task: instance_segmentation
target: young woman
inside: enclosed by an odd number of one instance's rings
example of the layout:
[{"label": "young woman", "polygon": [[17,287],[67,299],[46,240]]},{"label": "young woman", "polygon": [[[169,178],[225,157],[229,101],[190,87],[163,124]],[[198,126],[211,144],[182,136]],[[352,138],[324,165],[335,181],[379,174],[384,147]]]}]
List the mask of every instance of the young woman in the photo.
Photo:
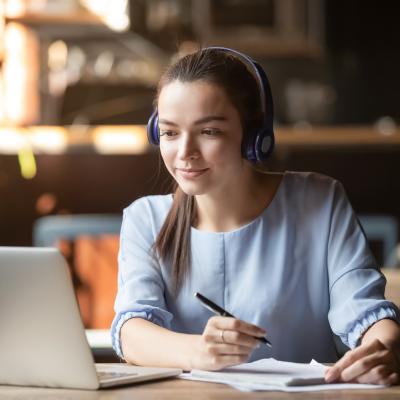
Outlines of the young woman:
[{"label": "young woman", "polygon": [[[208,48],[182,58],[166,71],[159,84],[156,110],[149,123],[149,141],[160,145],[162,159],[177,185],[173,195],[145,197],[136,201],[124,211],[119,258],[119,287],[115,305],[116,313],[112,328],[113,344],[117,354],[128,362],[148,366],[174,366],[189,370],[193,368],[215,370],[228,366],[267,357],[296,362],[308,362],[313,358],[323,362],[337,362],[327,373],[326,380],[394,384],[399,382],[400,329],[398,309],[384,298],[385,281],[368,249],[367,242],[340,183],[328,177],[313,173],[265,173],[259,168],[273,149],[272,100],[267,79],[261,67],[246,56],[230,49]],[[214,316],[193,295],[196,291],[201,293],[233,314],[237,318]],[[335,337],[351,349],[339,362]],[[273,348],[265,346],[256,338],[266,336]]]}]

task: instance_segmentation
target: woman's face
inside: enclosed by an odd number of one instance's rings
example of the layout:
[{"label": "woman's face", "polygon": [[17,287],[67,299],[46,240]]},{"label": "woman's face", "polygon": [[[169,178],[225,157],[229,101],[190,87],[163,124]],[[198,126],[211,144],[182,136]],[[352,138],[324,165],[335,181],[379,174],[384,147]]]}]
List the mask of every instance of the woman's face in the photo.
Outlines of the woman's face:
[{"label": "woman's face", "polygon": [[163,87],[159,95],[158,104],[161,155],[168,170],[185,193],[189,195],[197,195],[222,192],[231,185],[236,185],[239,177],[243,170],[244,161],[241,155],[242,129],[239,113],[229,100],[224,90],[218,86],[204,81],[184,82],[176,80]]}]

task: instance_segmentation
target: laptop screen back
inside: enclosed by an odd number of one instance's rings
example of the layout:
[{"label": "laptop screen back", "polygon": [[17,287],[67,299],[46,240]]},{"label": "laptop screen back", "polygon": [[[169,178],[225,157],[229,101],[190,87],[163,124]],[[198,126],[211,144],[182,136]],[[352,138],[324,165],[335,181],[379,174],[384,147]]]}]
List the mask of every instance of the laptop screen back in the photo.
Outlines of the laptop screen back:
[{"label": "laptop screen back", "polygon": [[67,264],[57,249],[41,248],[0,247],[0,319],[1,323],[0,346],[0,384],[81,388],[94,389],[99,386],[92,355],[86,339],[69,273]]}]

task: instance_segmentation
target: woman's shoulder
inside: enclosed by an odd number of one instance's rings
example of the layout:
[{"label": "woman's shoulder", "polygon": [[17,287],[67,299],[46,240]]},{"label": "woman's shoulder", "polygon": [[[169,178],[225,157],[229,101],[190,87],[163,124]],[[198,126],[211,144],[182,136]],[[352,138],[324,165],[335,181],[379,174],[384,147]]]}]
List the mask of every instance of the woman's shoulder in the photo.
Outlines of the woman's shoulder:
[{"label": "woman's shoulder", "polygon": [[139,198],[132,202],[129,206],[124,209],[124,215],[133,218],[137,220],[149,221],[149,219],[158,221],[160,220],[164,220],[172,204],[173,199],[171,194],[166,195],[152,195]]},{"label": "woman's shoulder", "polygon": [[320,173],[312,172],[287,171],[285,174],[285,192],[290,202],[295,202],[303,204],[312,204],[316,205],[320,203],[323,204],[335,202],[340,198],[341,198],[346,194],[342,185],[337,179]]},{"label": "woman's shoulder", "polygon": [[331,190],[342,186],[340,182],[336,179],[327,175],[315,172],[293,171],[285,171],[285,179],[287,184],[291,189],[296,188],[298,189],[303,188],[308,190],[319,191]]},{"label": "woman's shoulder", "polygon": [[324,223],[329,223],[333,210],[337,208],[337,205],[347,203],[346,196],[343,187],[339,181],[329,176],[323,174],[312,172],[296,172],[290,171],[285,173],[284,178],[284,185],[279,198],[279,205],[283,213],[293,216],[293,219],[288,218],[293,224],[295,220],[301,227],[318,227],[322,229]]}]

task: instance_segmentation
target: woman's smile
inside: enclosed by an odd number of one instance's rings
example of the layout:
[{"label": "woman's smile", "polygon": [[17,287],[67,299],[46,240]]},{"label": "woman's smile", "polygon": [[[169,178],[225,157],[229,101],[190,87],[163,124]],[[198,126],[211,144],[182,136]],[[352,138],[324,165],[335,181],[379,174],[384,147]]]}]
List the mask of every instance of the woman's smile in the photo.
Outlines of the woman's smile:
[{"label": "woman's smile", "polygon": [[176,172],[181,176],[186,179],[193,179],[198,177],[206,173],[209,169],[209,168],[202,169],[184,168],[176,168]]}]

